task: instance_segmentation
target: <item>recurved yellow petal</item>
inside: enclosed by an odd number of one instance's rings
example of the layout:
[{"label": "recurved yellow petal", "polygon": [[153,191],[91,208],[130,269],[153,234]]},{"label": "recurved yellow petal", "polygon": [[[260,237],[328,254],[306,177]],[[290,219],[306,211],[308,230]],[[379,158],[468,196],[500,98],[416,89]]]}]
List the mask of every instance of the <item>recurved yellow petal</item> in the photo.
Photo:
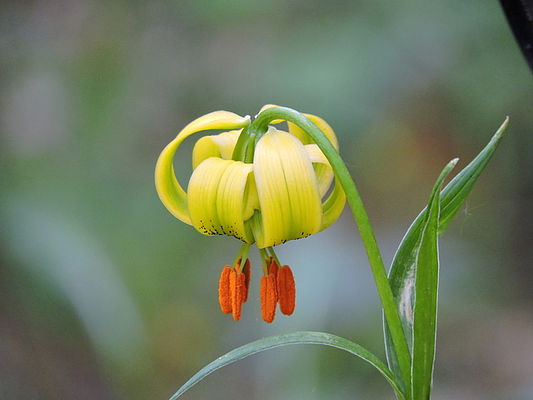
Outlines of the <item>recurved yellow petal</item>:
[{"label": "recurved yellow petal", "polygon": [[[338,141],[334,132],[330,125],[323,119],[317,116],[310,114],[304,114],[307,118],[311,120],[326,136],[338,151]],[[296,125],[288,121],[289,132],[300,139],[304,144],[310,144],[314,143],[310,136],[304,131]]]},{"label": "recurved yellow petal", "polygon": [[210,157],[218,157],[226,160],[231,159],[234,147],[242,130],[232,130],[234,131],[225,132],[215,135],[205,136],[199,139],[194,145],[192,159],[193,169],[195,169],[201,162]]},{"label": "recurved yellow petal", "polygon": [[[334,132],[330,125],[323,119],[319,117],[312,114],[303,113],[306,117],[312,121],[328,138],[335,148],[338,150],[338,141]],[[315,142],[309,137],[309,135],[296,125],[288,121],[289,132],[300,139],[303,144],[311,144]],[[281,107],[273,104],[266,104],[261,108],[260,113],[265,110],[276,107]],[[281,119],[271,121],[272,124],[276,124],[285,121]]]},{"label": "recurved yellow petal", "polygon": [[236,114],[225,111],[217,111],[205,115],[189,123],[184,129],[180,131],[176,138],[166,146],[160,155],[157,162],[155,172],[155,177],[156,189],[161,200],[165,206],[175,217],[190,225],[191,221],[187,205],[187,195],[175,177],[173,165],[173,158],[178,148],[184,139],[196,132],[212,129],[237,129],[246,126],[250,121],[249,117],[242,117]]},{"label": "recurved yellow petal", "polygon": [[[265,134],[259,141],[255,150],[254,159],[254,172],[261,213],[261,223],[254,222],[254,235],[259,248],[273,246],[290,240],[308,236],[319,231],[321,226],[322,208],[318,184],[310,158],[305,148],[299,140],[291,134],[274,129]],[[260,218],[256,215],[254,219]]]},{"label": "recurved yellow petal", "polygon": [[320,231],[327,229],[330,226],[339,218],[341,214],[344,209],[346,202],[346,197],[341,185],[335,177],[335,185],[331,193],[323,204],[323,208],[322,223],[320,229]]},{"label": "recurved yellow petal", "polygon": [[320,197],[322,198],[326,193],[330,187],[334,178],[334,174],[332,169],[328,161],[316,144],[310,144],[304,146],[311,161],[316,175],[319,187]]},{"label": "recurved yellow petal", "polygon": [[[327,159],[317,145],[314,144],[310,145],[304,145],[312,162],[317,178],[320,190],[321,198],[326,194],[330,187],[334,178],[334,173]],[[322,222],[320,230],[321,231],[332,225],[339,217],[345,206],[346,200],[344,192],[339,182],[335,179],[335,186],[330,194],[324,202],[323,200]]]},{"label": "recurved yellow petal", "polygon": [[249,184],[253,165],[241,162],[213,157],[205,160],[193,171],[188,188],[188,208],[193,226],[200,232],[207,235],[214,235],[221,234],[234,236],[248,243],[253,243],[254,240],[249,227],[245,224],[245,220],[250,218],[254,208],[257,208],[257,196],[250,195],[250,191],[256,190],[253,186]]}]

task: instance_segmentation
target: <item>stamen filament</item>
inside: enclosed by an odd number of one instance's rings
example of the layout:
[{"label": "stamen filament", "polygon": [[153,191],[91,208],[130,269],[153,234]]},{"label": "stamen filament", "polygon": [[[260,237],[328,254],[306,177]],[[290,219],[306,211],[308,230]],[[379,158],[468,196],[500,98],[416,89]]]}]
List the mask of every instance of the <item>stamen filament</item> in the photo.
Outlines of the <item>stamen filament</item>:
[{"label": "stamen filament", "polygon": [[262,267],[263,273],[264,275],[268,275],[268,270],[270,263],[271,255],[270,257],[265,249],[263,249],[259,248],[258,250],[263,261],[262,262]]},{"label": "stamen filament", "polygon": [[271,255],[277,263],[279,265],[281,265],[277,256],[273,248],[274,247],[268,247],[266,250],[270,253],[270,257]]},{"label": "stamen filament", "polygon": [[235,259],[234,260],[233,264],[236,270],[240,273],[248,257],[249,250],[251,245],[247,243],[243,243],[243,244]]}]

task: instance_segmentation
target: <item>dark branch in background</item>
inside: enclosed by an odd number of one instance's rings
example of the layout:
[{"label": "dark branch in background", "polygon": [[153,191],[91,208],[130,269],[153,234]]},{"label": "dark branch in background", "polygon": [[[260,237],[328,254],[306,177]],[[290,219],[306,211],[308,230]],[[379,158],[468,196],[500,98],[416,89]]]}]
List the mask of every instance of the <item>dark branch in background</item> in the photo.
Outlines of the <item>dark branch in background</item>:
[{"label": "dark branch in background", "polygon": [[517,41],[532,71],[533,71],[533,0],[500,0],[503,9]]}]

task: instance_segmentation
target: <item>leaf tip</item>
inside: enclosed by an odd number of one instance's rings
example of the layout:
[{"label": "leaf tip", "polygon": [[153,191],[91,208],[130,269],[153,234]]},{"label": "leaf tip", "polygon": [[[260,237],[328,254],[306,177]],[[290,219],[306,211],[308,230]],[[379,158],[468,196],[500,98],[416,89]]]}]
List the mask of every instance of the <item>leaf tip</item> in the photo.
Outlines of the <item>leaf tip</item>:
[{"label": "leaf tip", "polygon": [[448,163],[450,164],[448,164],[450,168],[454,168],[456,166],[460,159],[458,158],[460,157],[457,157],[453,159]]},{"label": "leaf tip", "polygon": [[504,120],[498,129],[494,136],[498,139],[502,137],[508,126],[510,119],[509,115],[508,117],[507,115]]},{"label": "leaf tip", "polygon": [[436,187],[440,187],[446,177],[457,164],[459,160],[458,156],[450,161],[448,163],[444,168],[441,173],[436,183]]}]

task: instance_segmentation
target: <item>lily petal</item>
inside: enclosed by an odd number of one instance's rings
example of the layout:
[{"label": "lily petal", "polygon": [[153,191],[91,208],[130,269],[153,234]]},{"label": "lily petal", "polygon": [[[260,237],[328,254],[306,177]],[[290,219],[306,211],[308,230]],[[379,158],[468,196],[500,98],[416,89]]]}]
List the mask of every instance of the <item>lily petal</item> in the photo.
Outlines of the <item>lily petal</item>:
[{"label": "lily petal", "polygon": [[[327,159],[317,145],[314,144],[310,145],[304,145],[312,162],[317,178],[319,186],[321,198],[326,194],[330,187],[334,177],[333,171]],[[335,186],[328,198],[323,203],[323,216],[320,231],[324,230],[333,224],[339,217],[345,207],[346,199],[344,192],[339,182],[335,178]]]},{"label": "lily petal", "polygon": [[[325,134],[336,149],[338,150],[338,141],[334,132],[330,125],[323,119],[319,117],[312,114],[304,113],[304,115],[314,123]],[[300,139],[303,144],[310,144],[314,143],[307,133],[293,123],[288,121],[289,132]],[[260,113],[265,110],[276,107],[281,107],[278,105],[270,104],[266,104],[261,108]],[[272,120],[271,124],[275,124],[285,121],[281,119]]]},{"label": "lily petal", "polygon": [[334,176],[333,170],[328,161],[319,148],[316,144],[310,144],[304,146],[310,159],[313,165],[314,170],[317,177],[319,187],[320,197],[322,198],[327,192],[330,187],[333,180]]},{"label": "lily petal", "polygon": [[210,157],[217,157],[228,160],[232,158],[233,150],[237,142],[239,136],[242,130],[232,130],[234,131],[225,132],[215,135],[205,136],[201,138],[195,143],[192,157],[193,169],[195,169],[201,162]]},{"label": "lily petal", "polygon": [[320,230],[322,217],[322,207],[317,179],[315,175],[311,161],[303,144],[295,137],[289,133],[273,129],[265,134],[258,142],[254,154],[254,173],[260,205],[261,224],[256,220],[260,217],[255,213],[253,225],[255,238],[259,248],[270,247],[290,240],[308,236]]},{"label": "lily petal", "polygon": [[320,229],[321,232],[326,229],[330,226],[337,221],[341,214],[344,209],[346,202],[346,197],[343,189],[339,181],[335,177],[335,185],[331,193],[323,204],[323,208],[322,223]]},{"label": "lily petal", "polygon": [[173,158],[178,148],[184,139],[196,132],[212,129],[236,129],[241,128],[249,124],[250,120],[249,116],[243,117],[236,114],[225,111],[217,111],[205,115],[189,123],[184,129],[180,131],[176,138],[166,146],[158,158],[155,171],[155,177],[156,189],[161,200],[165,206],[175,217],[188,224],[192,224],[188,209],[187,202],[187,195],[179,183],[174,173],[173,162]]},{"label": "lily petal", "polygon": [[223,234],[233,236],[248,243],[253,243],[254,239],[249,227],[245,224],[245,220],[250,218],[254,208],[258,208],[258,204],[247,204],[256,200],[258,196],[250,196],[249,192],[256,189],[249,184],[253,165],[241,162],[213,157],[205,160],[193,171],[188,187],[188,207],[193,226],[200,232],[207,235]]},{"label": "lily petal", "polygon": [[[330,125],[323,119],[317,116],[310,114],[304,114],[307,118],[311,120],[326,136],[337,150],[339,149],[338,141],[334,132]],[[314,143],[310,136],[298,126],[288,121],[289,132],[300,139],[302,143],[306,144],[310,144]]]}]

